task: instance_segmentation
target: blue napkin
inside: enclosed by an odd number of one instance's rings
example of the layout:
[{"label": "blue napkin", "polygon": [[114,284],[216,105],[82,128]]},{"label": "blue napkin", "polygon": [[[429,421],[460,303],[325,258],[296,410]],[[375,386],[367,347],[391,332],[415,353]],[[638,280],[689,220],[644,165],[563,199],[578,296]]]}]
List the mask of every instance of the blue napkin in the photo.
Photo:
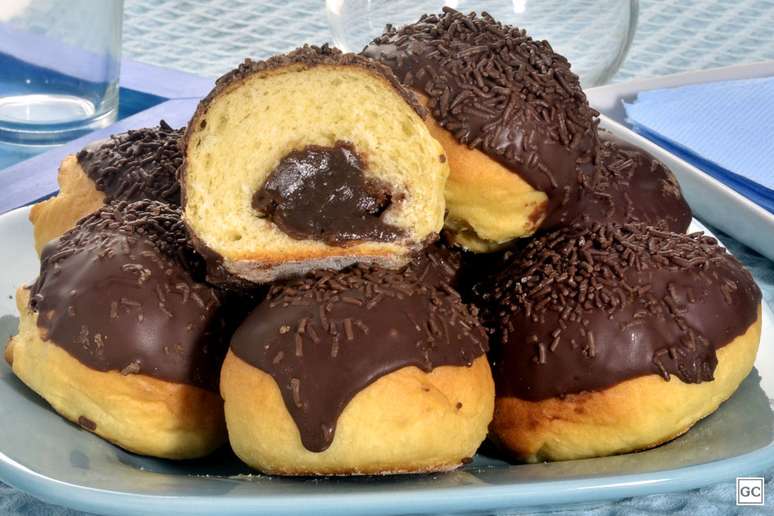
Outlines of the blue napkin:
[{"label": "blue napkin", "polygon": [[758,79],[716,82],[642,92],[632,103],[624,103],[628,121],[637,132],[663,146],[774,214],[774,77]]}]

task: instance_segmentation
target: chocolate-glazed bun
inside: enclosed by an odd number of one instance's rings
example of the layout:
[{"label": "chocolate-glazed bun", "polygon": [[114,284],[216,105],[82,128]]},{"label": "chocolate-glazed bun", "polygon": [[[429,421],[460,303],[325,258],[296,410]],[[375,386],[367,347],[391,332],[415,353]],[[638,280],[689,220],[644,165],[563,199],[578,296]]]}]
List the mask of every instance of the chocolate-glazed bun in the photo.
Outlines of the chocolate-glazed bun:
[{"label": "chocolate-glazed bun", "polygon": [[55,197],[35,205],[30,212],[30,219],[34,226],[36,249],[40,252],[45,244],[74,226],[77,221],[108,203],[114,201],[156,200],[175,206],[180,206],[180,189],[176,173],[183,159],[178,145],[183,130],[174,130],[162,120],[158,127],[134,130],[114,135],[107,139],[93,142],[76,154],[67,156],[60,165],[58,180],[60,191]]},{"label": "chocolate-glazed bun", "polygon": [[358,474],[432,471],[453,469],[473,454],[485,436],[493,407],[493,386],[486,358],[486,336],[476,318],[440,274],[423,268],[436,280],[422,282],[412,269],[400,271],[354,266],[339,273],[324,271],[273,286],[264,302],[253,311],[235,333],[222,372],[221,385],[231,446],[245,462],[267,473],[298,475],[309,474]]},{"label": "chocolate-glazed bun", "polygon": [[579,175],[590,171],[596,147],[596,112],[590,108],[576,76],[565,58],[555,53],[547,42],[533,40],[520,29],[498,23],[487,14],[463,14],[446,7],[441,15],[423,15],[418,22],[397,29],[390,27],[363,50],[363,54],[389,66],[400,80],[412,88],[424,99],[432,114],[427,122],[432,134],[442,143],[449,159],[450,176],[446,189],[448,215],[446,229],[457,235],[458,242],[473,250],[490,250],[514,238],[531,235],[539,226],[546,229],[570,222],[577,215]]},{"label": "chocolate-glazed bun", "polygon": [[645,150],[622,141],[606,133],[601,133],[601,143],[599,151],[599,166],[595,167],[593,174],[583,175],[583,187],[580,214],[576,222],[584,224],[599,223],[642,223],[672,232],[685,233],[692,219],[691,211],[672,172],[663,164]]},{"label": "chocolate-glazed bun", "polygon": [[177,177],[177,170],[182,163],[182,155],[179,148],[179,141],[182,135],[183,129],[174,130],[163,119],[158,127],[133,130],[112,136],[106,140],[95,142],[87,146],[76,155],[79,164],[87,176],[94,182],[96,189],[104,193],[106,202],[118,200],[131,202],[146,199],[159,201],[175,206],[180,206],[180,187]]},{"label": "chocolate-glazed bun", "polygon": [[18,302],[22,320],[20,334],[12,340],[9,356],[15,374],[42,396],[65,417],[124,448],[142,454],[173,458],[187,458],[205,455],[224,442],[225,432],[221,401],[217,393],[218,375],[228,336],[223,322],[221,301],[214,290],[201,282],[205,265],[189,245],[179,209],[156,201],[114,202],[81,220],[76,227],[43,248],[40,276],[30,289],[21,289]]},{"label": "chocolate-glazed bun", "polygon": [[620,453],[654,446],[681,434],[727,399],[751,370],[759,341],[761,293],[748,272],[713,239],[698,233],[688,235],[666,232],[639,224],[566,228],[534,239],[491,282],[483,296],[493,339],[492,359],[497,391],[496,409],[492,429],[497,440],[518,457],[525,460],[566,459]]},{"label": "chocolate-glazed bun", "polygon": [[184,136],[184,161],[181,171],[184,218],[198,250],[207,258],[209,282],[230,283],[235,277],[261,284],[321,269],[342,269],[355,263],[369,263],[396,270],[406,265],[444,226],[444,186],[449,170],[441,145],[432,137],[424,123],[425,111],[387,68],[379,63],[326,46],[308,46],[262,61],[247,61],[218,80],[215,88],[199,105]]}]

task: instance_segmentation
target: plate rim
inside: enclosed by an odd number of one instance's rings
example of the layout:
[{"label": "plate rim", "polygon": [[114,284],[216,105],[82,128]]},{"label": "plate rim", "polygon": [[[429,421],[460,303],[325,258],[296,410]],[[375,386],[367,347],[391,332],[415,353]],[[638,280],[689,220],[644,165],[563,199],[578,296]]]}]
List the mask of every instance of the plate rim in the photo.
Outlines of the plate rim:
[{"label": "plate rim", "polygon": [[[556,506],[605,501],[629,497],[689,490],[726,480],[738,473],[746,475],[756,474],[774,466],[774,442],[762,448],[730,458],[682,468],[593,479],[550,480],[520,484],[450,487],[421,490],[399,500],[391,493],[303,494],[304,504],[313,505],[315,514],[340,514],[342,498],[346,499],[348,511],[385,514],[424,511],[460,513],[465,511]],[[150,495],[84,486],[54,479],[28,469],[0,452],[0,475],[4,482],[45,501],[85,511],[131,514],[146,514],[150,511],[178,511],[193,515],[210,514],[215,510],[232,514],[299,514],[298,496],[288,495],[254,497],[249,495],[199,496]]]},{"label": "plate rim", "polygon": [[[694,205],[694,215],[701,210],[701,217],[727,233],[734,234],[736,239],[774,261],[774,245],[759,237],[763,228],[774,231],[774,215],[686,160],[632,129],[626,121],[622,103],[624,99],[631,99],[645,91],[722,81],[743,80],[765,77],[774,77],[774,59],[751,63],[739,64],[723,67],[688,71],[662,76],[640,78],[608,84],[584,90],[591,106],[600,112],[601,125],[611,126],[620,137],[647,150],[661,159],[660,153],[679,164],[684,170],[674,171],[680,181],[682,174],[694,191],[688,196],[689,204],[699,204],[698,210]],[[718,207],[724,203],[730,203],[735,210],[736,217],[720,217],[719,213],[728,213],[728,208]],[[743,225],[754,220],[757,231],[745,229]],[[712,199],[711,204],[704,201],[707,197]],[[734,231],[743,228],[737,236]]]}]

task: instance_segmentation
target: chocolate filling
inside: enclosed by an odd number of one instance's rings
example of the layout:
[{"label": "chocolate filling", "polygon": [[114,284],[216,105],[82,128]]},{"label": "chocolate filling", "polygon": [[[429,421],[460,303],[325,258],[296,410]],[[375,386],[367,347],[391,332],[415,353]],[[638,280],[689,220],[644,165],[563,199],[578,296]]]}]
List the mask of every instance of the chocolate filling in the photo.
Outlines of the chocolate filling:
[{"label": "chocolate filling", "polygon": [[45,339],[59,346],[87,367],[100,371],[115,371],[125,374],[142,374],[173,382],[194,385],[217,392],[219,365],[225,353],[225,331],[220,309],[221,304],[214,290],[195,279],[203,274],[203,265],[188,244],[179,211],[159,202],[142,201],[130,204],[121,202],[108,205],[83,220],[72,230],[47,245],[42,252],[40,276],[32,287],[30,305],[38,314],[37,323]]},{"label": "chocolate filling", "polygon": [[[274,285],[263,303],[254,310],[237,330],[231,343],[231,350],[244,361],[272,376],[279,386],[286,406],[298,427],[304,447],[313,452],[325,451],[333,441],[337,419],[348,403],[356,394],[381,377],[406,366],[415,366],[426,372],[443,365],[468,366],[487,351],[487,339],[474,314],[460,301],[459,296],[439,274],[433,274],[434,281],[420,281],[414,269],[393,271],[357,265],[338,273],[324,271]],[[426,264],[417,268],[426,271]]]},{"label": "chocolate filling", "polygon": [[178,146],[183,130],[174,130],[162,120],[158,128],[145,128],[111,136],[109,139],[97,141],[90,144],[77,154],[79,164],[89,178],[93,180],[98,191],[104,192],[107,203],[115,200],[132,202],[145,199],[161,201],[176,206],[180,205],[180,186],[177,177],[177,170],[182,162],[182,154]]},{"label": "chocolate filling", "polygon": [[366,164],[350,143],[338,142],[332,147],[310,145],[301,150],[294,151],[284,157],[270,174],[261,188],[254,194],[252,205],[259,214],[275,223],[283,232],[295,239],[308,239],[319,240],[332,245],[340,245],[366,240],[393,241],[404,234],[401,230],[382,221],[383,213],[391,207],[394,200],[388,186],[375,179],[365,177]]},{"label": "chocolate filling", "polygon": [[762,295],[748,272],[712,238],[697,233],[689,235],[670,233],[640,224],[565,228],[532,240],[506,267],[482,288],[487,323],[493,334],[491,357],[498,395],[536,401],[563,395],[605,389],[626,380],[656,373],[668,381],[673,374],[687,384],[712,380],[717,361],[716,350],[744,333],[756,319]]},{"label": "chocolate filling", "polygon": [[579,208],[579,187],[581,175],[591,172],[596,149],[596,113],[588,104],[577,77],[564,57],[556,54],[547,42],[533,40],[518,28],[500,24],[488,15],[465,15],[445,7],[441,15],[423,15],[417,23],[396,29],[388,26],[386,31],[363,50],[362,54],[386,64],[402,82],[427,96],[433,117],[460,142],[485,153],[519,175],[534,188],[547,194],[548,202],[542,228],[549,228],[565,224],[576,218]]},{"label": "chocolate filling", "polygon": [[593,174],[583,175],[581,215],[577,221],[584,224],[599,223],[632,223],[639,222],[673,232],[685,233],[692,218],[691,211],[682,195],[679,185],[669,169],[644,150],[614,138],[607,134],[601,134],[600,163]]}]

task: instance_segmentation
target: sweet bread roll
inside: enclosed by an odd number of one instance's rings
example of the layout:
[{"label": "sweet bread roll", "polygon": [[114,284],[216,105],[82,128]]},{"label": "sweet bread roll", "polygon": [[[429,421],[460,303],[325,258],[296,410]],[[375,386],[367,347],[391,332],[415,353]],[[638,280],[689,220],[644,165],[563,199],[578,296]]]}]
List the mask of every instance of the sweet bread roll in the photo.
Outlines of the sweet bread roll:
[{"label": "sweet bread roll", "polygon": [[574,222],[579,224],[606,223],[642,223],[672,232],[685,233],[692,219],[691,211],[672,172],[663,164],[644,150],[620,140],[607,133],[600,133],[599,163],[592,174],[583,175],[581,208],[578,219]]},{"label": "sweet bread roll", "polygon": [[421,283],[413,270],[395,271],[358,265],[340,272],[322,271],[272,286],[268,295],[236,331],[222,370],[221,387],[231,447],[244,462],[266,473],[288,475],[334,475],[427,472],[454,469],[471,457],[486,436],[493,409],[494,388],[486,356],[486,336],[474,315],[440,274],[433,273]]},{"label": "sweet bread roll", "polygon": [[179,206],[180,202],[180,192],[176,172],[182,160],[178,144],[182,131],[173,129],[162,120],[157,128],[133,130],[91,143],[76,155],[67,155],[60,165],[58,179],[60,190],[56,196],[33,206],[30,212],[30,220],[33,224],[36,250],[40,253],[45,244],[74,227],[77,221],[111,201],[124,201],[131,202],[144,199],[155,200]]},{"label": "sweet bread roll", "polygon": [[650,448],[680,435],[730,397],[752,368],[759,342],[761,293],[748,272],[713,239],[698,233],[684,236],[637,224],[569,228],[537,237],[492,280],[484,296],[487,323],[492,332],[492,355],[497,397],[491,432],[495,441],[516,458],[532,462],[601,456]]},{"label": "sweet bread roll", "polygon": [[580,176],[591,171],[596,148],[596,112],[590,108],[576,76],[565,58],[555,53],[547,42],[533,40],[520,29],[500,24],[488,15],[464,14],[445,7],[441,15],[423,15],[418,22],[396,29],[391,27],[363,50],[361,54],[387,64],[402,82],[424,96],[432,115],[427,121],[431,134],[442,143],[449,160],[450,175],[446,188],[447,219],[446,226],[457,242],[474,251],[488,251],[501,247],[512,239],[531,235],[538,228],[549,229],[572,221],[578,214]]},{"label": "sweet bread roll", "polygon": [[356,262],[373,263],[393,269],[405,265],[414,253],[435,237],[442,227],[444,210],[443,188],[449,171],[443,149],[430,135],[422,120],[423,111],[410,93],[403,89],[385,66],[331,48],[307,47],[257,63],[249,60],[219,80],[215,89],[201,102],[186,132],[183,169],[184,217],[198,250],[207,257],[211,281],[224,282],[234,276],[261,283],[321,268],[340,269]]},{"label": "sweet bread roll", "polygon": [[201,457],[226,442],[222,402],[217,392],[218,374],[227,343],[221,313],[221,303],[214,290],[195,279],[204,275],[203,265],[187,243],[179,210],[151,200],[129,204],[121,202],[110,204],[81,220],[76,227],[43,248],[40,276],[30,290],[21,289],[17,297],[21,319],[19,335],[13,337],[5,354],[16,376],[48,401],[57,412],[80,426],[134,453],[176,459]]}]

